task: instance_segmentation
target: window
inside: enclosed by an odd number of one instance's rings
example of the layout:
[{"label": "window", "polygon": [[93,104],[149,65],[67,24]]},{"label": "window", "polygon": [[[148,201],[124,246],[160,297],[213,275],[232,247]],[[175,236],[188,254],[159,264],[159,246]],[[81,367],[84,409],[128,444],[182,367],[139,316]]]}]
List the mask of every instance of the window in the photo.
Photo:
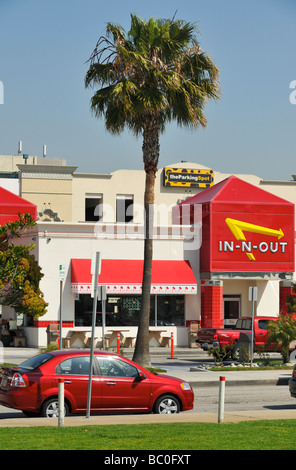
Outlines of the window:
[{"label": "window", "polygon": [[99,221],[102,219],[103,215],[103,195],[101,194],[86,194],[85,199],[85,221]]},{"label": "window", "polygon": [[74,357],[67,359],[59,364],[56,368],[56,374],[63,375],[89,375],[90,361],[90,357],[86,356],[82,356],[80,357]]},{"label": "window", "polygon": [[138,378],[138,369],[132,365],[125,362],[119,359],[100,357],[98,355],[97,359],[99,364],[101,376],[110,377],[121,377]]},{"label": "window", "polygon": [[168,326],[172,325],[179,326],[184,326],[185,319],[184,308],[184,295],[155,295],[157,296],[152,296],[151,301],[150,324],[152,326]]},{"label": "window", "polygon": [[[92,324],[93,300],[90,294],[81,294],[76,297],[75,304],[75,326],[91,326]],[[116,312],[113,311],[109,312],[107,308],[106,317],[106,326],[123,325],[117,317]],[[102,326],[102,309],[101,302],[97,300],[96,325],[97,326]]]},{"label": "window", "polygon": [[42,365],[54,357],[52,354],[48,353],[42,353],[44,354],[40,354],[29,359],[20,364],[20,367],[24,369],[30,370],[34,370]]},{"label": "window", "polygon": [[258,323],[258,328],[266,331],[268,330],[268,325],[271,321],[275,321],[276,320],[272,320],[268,319],[269,320],[259,320]]},{"label": "window", "polygon": [[116,222],[123,222],[127,223],[133,221],[133,206],[134,202],[133,199],[133,195],[117,195],[116,198]]},{"label": "window", "polygon": [[240,317],[241,301],[241,296],[239,295],[224,295],[223,297],[224,315],[224,326],[225,328],[229,328],[233,327],[236,323],[237,319]]},{"label": "window", "polygon": [[242,329],[245,330],[251,330],[252,328],[252,320],[249,318],[242,318]]},{"label": "window", "polygon": [[[185,322],[185,318],[184,295],[151,295],[150,308],[150,326],[166,326],[173,325],[184,326]],[[139,320],[139,314],[141,306],[141,295],[110,295],[107,296],[106,307],[106,326],[138,326]],[[89,294],[80,294],[76,297],[75,304],[75,326],[91,326],[92,322],[93,300]],[[101,302],[98,300],[97,307],[96,326],[102,326],[102,311]]]}]

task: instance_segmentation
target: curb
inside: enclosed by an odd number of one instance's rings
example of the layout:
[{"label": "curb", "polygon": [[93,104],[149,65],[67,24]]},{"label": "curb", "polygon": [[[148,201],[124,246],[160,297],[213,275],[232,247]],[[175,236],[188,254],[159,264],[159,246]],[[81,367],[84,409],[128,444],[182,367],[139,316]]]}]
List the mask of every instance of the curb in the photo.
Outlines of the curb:
[{"label": "curb", "polygon": [[[279,378],[277,379],[263,379],[255,380],[257,379],[251,380],[253,379],[247,380],[235,380],[237,379],[232,380],[226,379],[226,386],[251,386],[258,385],[256,386],[272,385],[277,386],[288,385],[289,378]],[[193,381],[189,380],[190,385],[193,386],[200,387],[198,388],[213,387],[211,386],[219,387],[219,383],[218,380],[214,381],[199,381],[194,379]]]}]

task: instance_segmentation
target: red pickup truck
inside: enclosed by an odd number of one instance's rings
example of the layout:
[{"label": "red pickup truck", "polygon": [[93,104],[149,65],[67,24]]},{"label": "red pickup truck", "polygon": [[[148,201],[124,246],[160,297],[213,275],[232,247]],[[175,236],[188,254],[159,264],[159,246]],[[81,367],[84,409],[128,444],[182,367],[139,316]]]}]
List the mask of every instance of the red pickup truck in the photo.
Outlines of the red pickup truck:
[{"label": "red pickup truck", "polygon": [[[236,356],[239,348],[239,338],[241,332],[245,332],[252,333],[252,317],[243,317],[238,320],[234,329],[224,329],[202,328],[197,331],[197,337],[196,342],[203,350],[207,350],[210,347],[218,347],[232,350],[232,355]],[[260,350],[269,351],[266,349],[267,343],[268,331],[267,326],[270,321],[277,321],[277,317],[254,316],[254,350]],[[270,345],[270,351],[274,351],[274,345]]]}]

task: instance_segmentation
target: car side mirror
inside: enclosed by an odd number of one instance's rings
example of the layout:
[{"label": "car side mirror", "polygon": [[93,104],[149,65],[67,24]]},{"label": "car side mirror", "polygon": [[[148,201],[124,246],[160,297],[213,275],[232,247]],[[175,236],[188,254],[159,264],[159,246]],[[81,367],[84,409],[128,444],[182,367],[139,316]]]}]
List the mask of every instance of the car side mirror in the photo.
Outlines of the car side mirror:
[{"label": "car side mirror", "polygon": [[138,372],[138,379],[141,380],[146,379],[146,376],[143,372],[139,371]]}]

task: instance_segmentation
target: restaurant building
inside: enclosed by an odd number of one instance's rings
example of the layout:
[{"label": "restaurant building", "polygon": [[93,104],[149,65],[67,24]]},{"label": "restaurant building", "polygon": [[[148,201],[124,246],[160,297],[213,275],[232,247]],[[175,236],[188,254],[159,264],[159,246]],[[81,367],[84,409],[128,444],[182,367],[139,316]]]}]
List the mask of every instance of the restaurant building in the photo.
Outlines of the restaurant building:
[{"label": "restaurant building", "polygon": [[[249,287],[258,287],[256,314],[261,315],[278,315],[285,307],[285,296],[291,293],[294,278],[295,218],[294,211],[296,181],[265,181],[255,175],[238,175],[224,174],[194,163],[179,162],[158,170],[155,187],[154,244],[151,291],[150,346],[167,345],[172,332],[177,346],[189,346],[188,328],[191,323],[209,327],[231,327],[240,316],[250,315]],[[143,193],[145,177],[144,171],[132,170],[119,170],[107,175],[76,173],[76,167],[68,167],[63,160],[60,166],[18,165],[20,184],[20,196],[37,206],[37,224],[33,232],[22,235],[21,243],[35,242],[34,252],[44,274],[40,287],[49,306],[46,314],[35,321],[22,320],[28,346],[46,346],[50,325],[58,325],[62,318],[62,337],[73,347],[89,344],[92,309],[92,287],[91,258],[97,250],[101,255],[101,271],[98,284],[106,287],[106,338],[111,348],[116,344],[116,331],[120,330],[122,342],[125,346],[133,346],[136,335],[141,298],[144,237]],[[97,301],[96,346],[102,346],[102,301]],[[3,307],[2,318],[14,319],[14,312]]]}]

